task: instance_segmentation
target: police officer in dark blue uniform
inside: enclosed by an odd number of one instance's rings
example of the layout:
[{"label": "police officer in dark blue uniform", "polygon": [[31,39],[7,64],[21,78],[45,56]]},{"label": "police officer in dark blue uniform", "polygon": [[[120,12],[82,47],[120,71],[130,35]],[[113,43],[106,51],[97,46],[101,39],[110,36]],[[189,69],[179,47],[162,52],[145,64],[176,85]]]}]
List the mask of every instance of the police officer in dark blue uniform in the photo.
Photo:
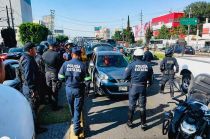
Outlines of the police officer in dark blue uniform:
[{"label": "police officer in dark blue uniform", "polygon": [[37,118],[37,113],[39,105],[39,89],[39,75],[40,77],[38,66],[35,60],[34,56],[36,55],[36,51],[34,43],[28,42],[24,47],[25,52],[20,59],[20,67],[22,75],[23,86],[22,90],[24,95],[27,99],[31,105],[33,112],[34,119],[37,133],[38,132],[43,132],[47,130],[44,128],[40,128],[39,125]]},{"label": "police officer in dark blue uniform", "polygon": [[154,59],[153,54],[149,51],[149,47],[145,46],[147,47],[144,47],[144,55],[143,60],[149,62],[150,62]]},{"label": "police officer in dark blue uniform", "polygon": [[81,50],[79,47],[76,47],[72,48],[72,60],[68,61],[65,62],[62,66],[59,72],[59,74],[58,76],[60,80],[62,80],[66,79],[66,93],[68,102],[70,107],[71,113],[71,114],[73,117],[74,129],[75,135],[77,135],[78,136],[82,131],[80,124],[80,118],[84,100],[84,94],[85,90],[84,79],[86,75],[86,71],[85,64],[79,60],[81,54]]},{"label": "police officer in dark blue uniform", "polygon": [[44,52],[44,50],[46,47],[45,45],[41,45],[41,44],[37,46],[36,49],[36,53],[35,60],[38,66],[39,70],[40,77],[39,75],[38,79],[39,77],[39,86],[40,92],[39,90],[40,102],[42,104],[46,102],[45,100],[45,96],[48,91],[49,93],[49,89],[46,84],[45,71],[45,66],[44,61],[42,57],[42,56]]},{"label": "police officer in dark blue uniform", "polygon": [[153,73],[153,70],[151,66],[147,62],[143,61],[142,60],[144,53],[145,52],[141,49],[138,49],[134,51],[134,61],[130,64],[128,66],[125,71],[124,78],[126,79],[130,79],[131,84],[130,88],[129,97],[129,104],[128,119],[127,123],[128,127],[132,128],[132,125],[133,117],[137,101],[139,101],[140,110],[141,126],[141,127],[144,131],[146,128],[146,93],[147,81],[151,81]]},{"label": "police officer in dark blue uniform", "polygon": [[[165,53],[165,57],[160,64],[160,69],[162,73],[163,71],[163,76],[161,82],[160,81],[161,87],[161,91],[159,92],[163,94],[164,92],[165,85],[167,81],[169,81],[170,87],[170,91],[171,89],[170,93],[171,97],[174,97],[174,91],[173,86],[175,83],[174,84],[174,79],[175,73],[178,73],[179,71],[179,66],[177,62],[176,58],[172,57],[174,52],[174,50],[171,46],[171,48],[168,48]],[[174,71],[174,67],[176,67],[176,71]]]},{"label": "police officer in dark blue uniform", "polygon": [[58,52],[56,52],[57,43],[55,42],[49,44],[49,49],[44,53],[42,57],[44,61],[45,65],[45,69],[46,81],[48,87],[51,88],[51,96],[50,100],[52,104],[52,109],[54,110],[58,110],[61,108],[58,105],[58,92],[60,85],[58,78],[58,73],[61,66],[62,62],[61,58]]}]

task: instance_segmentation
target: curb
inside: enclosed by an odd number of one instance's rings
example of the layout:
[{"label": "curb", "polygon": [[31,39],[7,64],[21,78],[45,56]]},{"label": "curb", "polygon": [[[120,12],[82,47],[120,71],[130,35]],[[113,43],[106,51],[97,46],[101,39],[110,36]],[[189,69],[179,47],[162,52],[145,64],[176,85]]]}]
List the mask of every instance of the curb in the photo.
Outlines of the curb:
[{"label": "curb", "polygon": [[[85,138],[85,134],[83,129],[83,132],[82,133],[81,132],[79,136],[75,136],[73,128],[73,126],[75,125],[71,124],[64,138],[65,139],[84,139]],[[81,124],[81,126],[84,130],[84,116],[82,111],[80,119],[81,121],[80,126]]]}]

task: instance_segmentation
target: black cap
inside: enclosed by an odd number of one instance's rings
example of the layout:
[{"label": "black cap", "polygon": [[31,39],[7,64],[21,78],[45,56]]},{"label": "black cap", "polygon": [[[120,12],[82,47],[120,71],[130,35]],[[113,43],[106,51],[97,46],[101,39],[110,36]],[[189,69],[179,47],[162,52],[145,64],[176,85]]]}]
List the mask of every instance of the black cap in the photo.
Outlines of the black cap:
[{"label": "black cap", "polygon": [[58,46],[58,43],[56,42],[49,42],[49,46],[56,47]]},{"label": "black cap", "polygon": [[81,54],[81,48],[79,47],[73,47],[72,49],[72,53],[79,55]]},{"label": "black cap", "polygon": [[24,47],[24,51],[28,51],[34,47],[36,47],[34,43],[28,42],[27,42]]}]

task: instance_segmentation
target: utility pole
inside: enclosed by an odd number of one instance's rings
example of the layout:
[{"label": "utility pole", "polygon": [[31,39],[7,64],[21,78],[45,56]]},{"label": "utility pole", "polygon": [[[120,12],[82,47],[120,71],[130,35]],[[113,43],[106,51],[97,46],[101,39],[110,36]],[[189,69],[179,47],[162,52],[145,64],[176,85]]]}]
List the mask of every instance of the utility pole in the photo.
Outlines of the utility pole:
[{"label": "utility pole", "polygon": [[12,28],[15,29],[14,27],[14,23],[13,12],[11,2],[11,0],[9,0],[11,13],[11,18],[12,24]]},{"label": "utility pole", "polygon": [[142,38],[143,34],[142,36],[143,32],[143,16],[142,9],[140,15],[140,19],[141,27],[140,38]]},{"label": "utility pole", "polygon": [[50,13],[51,20],[49,21],[51,22],[50,29],[52,33],[53,36],[54,32],[54,22],[55,14],[55,10],[50,10],[51,15]]},{"label": "utility pole", "polygon": [[122,20],[122,38],[124,43],[124,36],[123,29],[124,23],[123,25],[124,19],[123,17]]},{"label": "utility pole", "polygon": [[[190,25],[188,25],[188,42],[189,44],[189,39],[190,29]],[[191,8],[190,6],[189,17],[190,19],[191,17]]]},{"label": "utility pole", "polygon": [[7,19],[8,26],[10,29],[10,20],[8,11],[8,7],[6,6]]}]

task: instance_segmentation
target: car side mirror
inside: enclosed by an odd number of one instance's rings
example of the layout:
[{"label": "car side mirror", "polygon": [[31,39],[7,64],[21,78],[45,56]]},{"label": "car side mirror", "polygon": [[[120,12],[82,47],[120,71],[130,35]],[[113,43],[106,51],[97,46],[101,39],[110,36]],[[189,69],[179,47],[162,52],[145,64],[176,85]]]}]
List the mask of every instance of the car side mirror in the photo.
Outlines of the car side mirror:
[{"label": "car side mirror", "polygon": [[94,67],[94,65],[93,61],[90,61],[89,65],[90,67]]}]

